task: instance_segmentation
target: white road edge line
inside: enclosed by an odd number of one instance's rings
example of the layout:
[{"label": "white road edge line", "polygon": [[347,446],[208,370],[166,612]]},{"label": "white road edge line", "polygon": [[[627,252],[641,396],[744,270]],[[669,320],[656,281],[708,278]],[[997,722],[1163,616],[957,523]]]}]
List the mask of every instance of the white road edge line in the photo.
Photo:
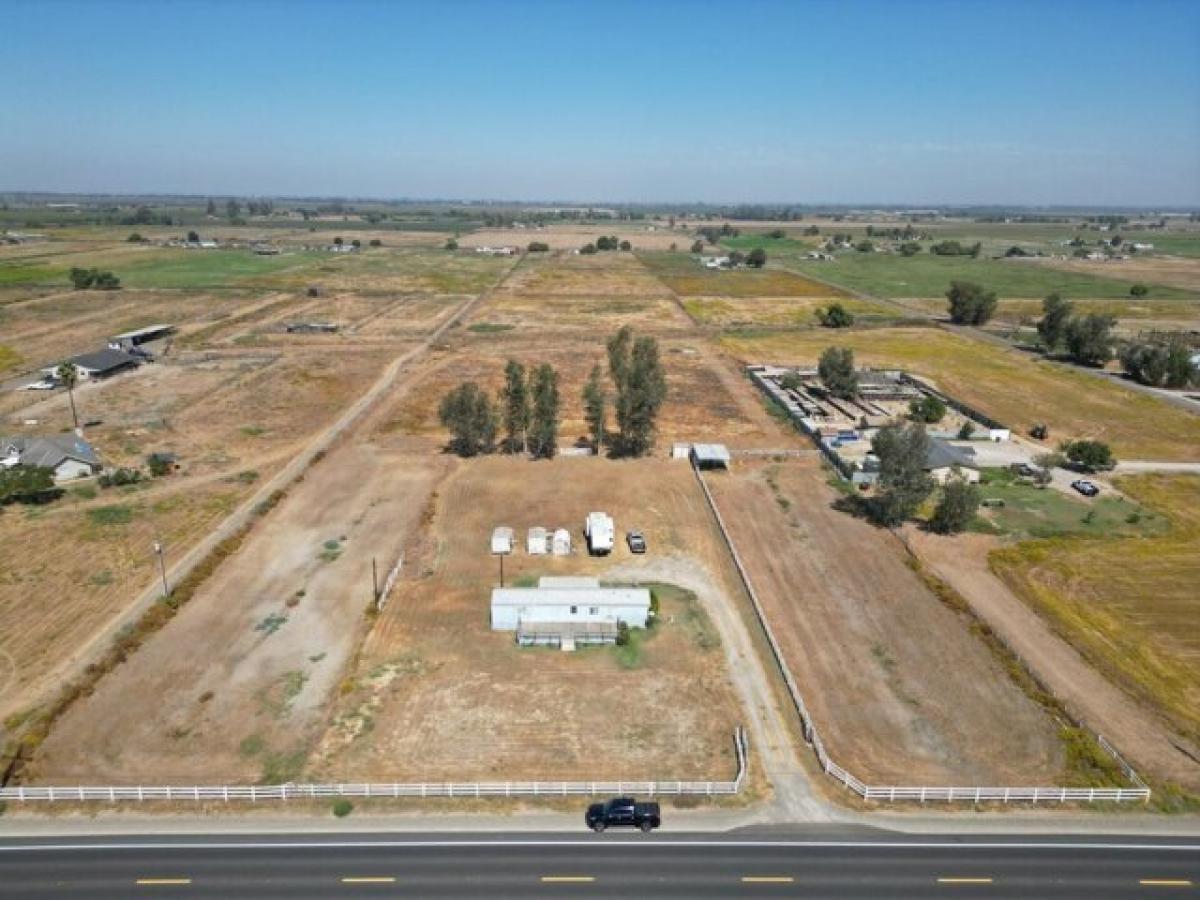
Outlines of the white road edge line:
[{"label": "white road edge line", "polygon": [[469,839],[465,840],[296,841],[210,842],[193,841],[181,842],[23,844],[0,844],[0,853],[85,851],[90,850],[181,850],[348,849],[456,848],[518,847],[677,848],[698,847],[721,848],[860,849],[1073,850],[1200,852],[1200,844],[1153,844],[1085,842],[877,841],[664,840],[650,841],[577,840],[573,839],[489,840]]}]

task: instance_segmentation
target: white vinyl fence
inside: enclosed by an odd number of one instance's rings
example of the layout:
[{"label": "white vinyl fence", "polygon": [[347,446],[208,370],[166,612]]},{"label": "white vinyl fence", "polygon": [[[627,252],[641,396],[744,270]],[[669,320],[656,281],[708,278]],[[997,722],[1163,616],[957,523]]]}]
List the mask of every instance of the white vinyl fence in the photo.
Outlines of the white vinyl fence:
[{"label": "white vinyl fence", "polygon": [[822,768],[827,774],[864,799],[885,801],[1006,802],[1039,802],[1147,801],[1151,792],[1134,770],[1102,735],[1096,735],[1099,745],[1113,757],[1135,787],[1129,788],[1010,787],[980,786],[944,787],[876,786],[867,784],[839,765],[828,754],[793,676],[788,667],[740,556],[713,497],[700,471],[693,466],[694,471],[753,605],[756,614],[801,720],[806,741],[811,745]]},{"label": "white vinyl fence", "polygon": [[744,730],[739,726],[734,735],[737,770],[733,781],[558,781],[371,783],[200,786],[21,786],[0,789],[0,801],[30,802],[133,801],[231,801],[304,800],[338,798],[398,798],[634,795],[638,796],[731,795],[741,792],[746,777],[747,741]]}]

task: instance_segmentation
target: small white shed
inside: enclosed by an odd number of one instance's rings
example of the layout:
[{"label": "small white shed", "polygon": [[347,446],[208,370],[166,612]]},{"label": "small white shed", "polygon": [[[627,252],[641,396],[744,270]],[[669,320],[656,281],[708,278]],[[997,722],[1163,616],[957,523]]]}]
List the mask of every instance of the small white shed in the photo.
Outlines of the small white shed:
[{"label": "small white shed", "polygon": [[539,526],[535,526],[528,529],[527,536],[527,553],[530,555],[545,555],[548,551],[548,537],[546,528]]},{"label": "small white shed", "polygon": [[498,526],[493,531],[491,539],[491,552],[494,554],[511,554],[513,549],[514,532],[512,528],[507,526]]},{"label": "small white shed", "polygon": [[691,451],[691,443],[676,443],[672,445],[671,456],[672,459],[689,459]]},{"label": "small white shed", "polygon": [[569,530],[562,528],[554,530],[552,541],[552,551],[555,556],[565,556],[571,554],[571,536]]}]

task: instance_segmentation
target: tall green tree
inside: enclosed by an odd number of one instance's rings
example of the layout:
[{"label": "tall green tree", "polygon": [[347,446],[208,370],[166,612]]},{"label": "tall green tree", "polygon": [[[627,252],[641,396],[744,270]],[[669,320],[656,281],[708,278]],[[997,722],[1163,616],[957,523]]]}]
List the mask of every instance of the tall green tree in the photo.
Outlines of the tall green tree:
[{"label": "tall green tree", "polygon": [[1052,293],[1045,298],[1042,303],[1043,313],[1042,319],[1037,323],[1037,330],[1047,350],[1055,350],[1062,342],[1065,335],[1065,329],[1073,311],[1073,304],[1056,293]]},{"label": "tall green tree", "polygon": [[530,427],[531,411],[525,366],[511,358],[505,365],[505,385],[501,393],[503,409],[503,420],[506,438],[506,446],[509,452],[524,452],[527,448],[527,433]]},{"label": "tall green tree", "polygon": [[855,370],[853,349],[848,348],[831,347],[822,352],[818,365],[818,374],[824,386],[833,396],[845,399],[851,399],[857,395],[858,389],[857,375]]},{"label": "tall green tree", "polygon": [[952,323],[976,326],[984,324],[993,316],[999,299],[994,291],[989,291],[977,283],[956,280],[951,282],[950,288],[946,293],[949,303],[949,311]]},{"label": "tall green tree", "polygon": [[532,381],[532,411],[530,429],[530,449],[535,458],[552,458],[556,455],[560,404],[557,372],[548,364],[543,364],[534,369]]},{"label": "tall green tree", "polygon": [[913,423],[906,427],[896,426],[882,427],[872,440],[872,450],[880,462],[880,474],[876,493],[867,506],[871,518],[879,524],[889,527],[896,527],[912,516],[933,490],[934,482],[925,471],[925,462],[929,448],[929,439],[923,424]]},{"label": "tall green tree", "polygon": [[950,534],[959,533],[967,529],[977,512],[981,498],[978,487],[960,478],[953,478],[948,481],[936,506],[929,524],[931,531],[942,534]]},{"label": "tall green tree", "polygon": [[1093,313],[1072,318],[1067,322],[1064,333],[1065,343],[1069,354],[1074,361],[1083,365],[1101,366],[1113,357],[1113,337],[1111,331],[1116,318],[1106,315]]},{"label": "tall green tree", "polygon": [[666,396],[667,384],[656,339],[646,336],[635,338],[629,326],[624,326],[607,341],[610,373],[616,389],[615,413],[618,427],[618,445],[615,449],[622,455],[641,456],[648,452],[653,446],[657,415]]},{"label": "tall green tree", "polygon": [[597,364],[591,371],[582,393],[585,418],[594,452],[600,454],[605,437],[607,408],[606,397],[603,385],[601,368]]},{"label": "tall green tree", "polygon": [[451,449],[462,456],[469,457],[488,452],[494,447],[497,428],[497,416],[491,400],[474,382],[464,382],[454,389],[443,398],[439,408],[439,420],[452,433]]},{"label": "tall green tree", "polygon": [[73,421],[74,430],[79,430],[79,425],[76,407],[73,396],[73,391],[78,382],[78,370],[71,362],[63,362],[57,368],[55,373],[58,380],[67,388]]}]

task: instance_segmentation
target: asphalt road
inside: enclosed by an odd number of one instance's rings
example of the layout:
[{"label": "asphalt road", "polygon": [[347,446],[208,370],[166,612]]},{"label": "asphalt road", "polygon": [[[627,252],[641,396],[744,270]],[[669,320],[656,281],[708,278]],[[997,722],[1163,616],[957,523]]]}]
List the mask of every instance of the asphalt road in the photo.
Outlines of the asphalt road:
[{"label": "asphalt road", "polygon": [[994,838],[838,836],[808,832],[804,837],[717,835],[524,836],[509,838],[494,835],[227,837],[12,840],[0,842],[0,896],[27,898],[155,898],[528,897],[642,897],[999,898],[1107,898],[1200,896],[1200,841],[1150,838]]}]

